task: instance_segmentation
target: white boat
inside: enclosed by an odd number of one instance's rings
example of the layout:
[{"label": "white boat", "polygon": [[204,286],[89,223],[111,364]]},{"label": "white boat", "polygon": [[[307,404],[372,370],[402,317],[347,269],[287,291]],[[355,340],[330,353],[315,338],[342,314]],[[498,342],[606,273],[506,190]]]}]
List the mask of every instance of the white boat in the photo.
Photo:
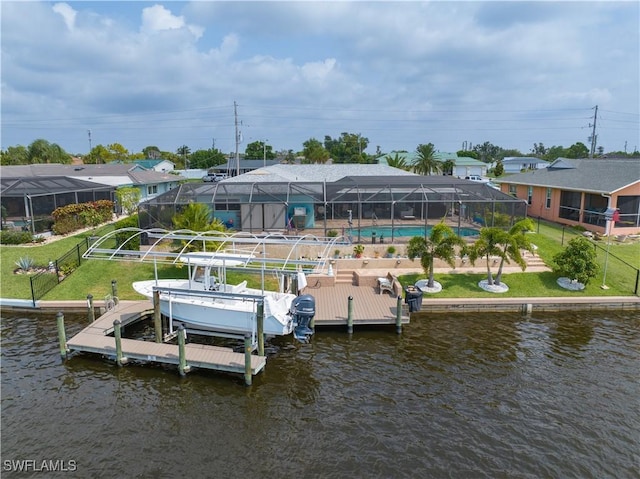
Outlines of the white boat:
[{"label": "white boat", "polygon": [[236,284],[227,284],[226,279],[226,268],[244,266],[253,256],[230,253],[185,253],[179,259],[189,266],[189,279],[162,279],[134,282],[132,285],[135,291],[153,300],[154,287],[158,289],[161,313],[171,319],[173,323],[183,323],[185,328],[231,336],[241,336],[247,333],[256,334],[257,303],[262,301],[264,305],[264,334],[269,335],[290,335],[296,326],[295,315],[291,311],[292,302],[297,296],[293,294],[249,288],[246,281]]}]

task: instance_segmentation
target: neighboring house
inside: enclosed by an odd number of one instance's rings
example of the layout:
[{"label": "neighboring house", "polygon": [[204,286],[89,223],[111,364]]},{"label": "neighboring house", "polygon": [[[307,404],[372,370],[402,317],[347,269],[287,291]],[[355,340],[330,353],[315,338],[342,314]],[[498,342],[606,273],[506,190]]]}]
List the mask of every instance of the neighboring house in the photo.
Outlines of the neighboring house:
[{"label": "neighboring house", "polygon": [[235,158],[230,158],[227,163],[211,167],[208,171],[211,173],[226,173],[229,177],[236,176],[256,170],[260,168],[276,165],[281,163],[281,159],[266,159],[266,161],[262,159],[239,159],[239,165]]},{"label": "neighboring house", "polygon": [[162,173],[167,173],[172,172],[175,168],[175,164],[171,161],[164,159],[146,159],[144,160],[134,160],[133,164],[137,165],[147,170],[151,170]]},{"label": "neighboring house", "polygon": [[[469,157],[458,157],[456,153],[444,152],[435,152],[434,157],[437,161],[442,162],[449,160],[453,161],[455,165],[453,171],[452,175],[459,178],[463,178],[474,175],[481,176],[486,176],[487,172],[487,164]],[[387,157],[394,158],[397,154],[399,158],[403,158],[408,166],[415,164],[418,160],[418,153],[414,151],[412,152],[401,152],[394,151],[382,156],[378,160],[379,164],[388,165]]]},{"label": "neighboring house", "polygon": [[517,173],[528,170],[534,170],[544,168],[549,165],[549,161],[534,157],[505,157],[502,161],[504,169],[504,173]]},{"label": "neighboring house", "polygon": [[58,207],[74,203],[80,203],[102,199],[116,200],[115,191],[118,187],[134,187],[140,190],[140,201],[149,200],[178,186],[181,178],[175,175],[144,170],[141,166],[128,164],[69,165],[57,164],[35,164],[31,165],[5,166],[0,167],[2,205],[7,209],[7,215],[11,218],[31,221],[37,217],[48,216]]},{"label": "neighboring house", "polygon": [[453,172],[453,176],[461,178],[472,176],[486,177],[488,164],[481,161],[468,157],[458,157],[454,159],[455,165]]},{"label": "neighboring house", "polygon": [[[580,225],[593,232],[616,234],[640,234],[640,159],[573,159],[559,158],[545,168],[507,176],[500,179],[502,191],[525,201],[528,206],[528,216],[541,218],[568,225]],[[608,222],[605,217],[605,211],[609,208],[618,210],[617,220]]]}]

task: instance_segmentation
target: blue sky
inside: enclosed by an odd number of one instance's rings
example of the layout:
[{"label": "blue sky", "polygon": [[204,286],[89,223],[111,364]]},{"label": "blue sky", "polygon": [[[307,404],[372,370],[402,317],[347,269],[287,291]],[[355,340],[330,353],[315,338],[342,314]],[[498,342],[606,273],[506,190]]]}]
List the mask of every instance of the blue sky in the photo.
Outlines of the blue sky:
[{"label": "blue sky", "polygon": [[599,107],[597,126],[598,142],[606,151],[640,148],[640,4],[636,2],[244,2],[1,2],[2,148],[28,144],[40,137],[59,144],[69,153],[87,153],[91,129],[91,145],[120,143],[132,153],[152,144],[170,152],[185,144],[193,150],[216,147],[228,153],[234,150],[234,100],[237,104],[243,139],[240,151],[250,142],[266,140],[276,150],[299,150],[308,138],[339,137],[342,132],[358,133],[370,140],[367,152],[415,149],[418,144],[432,142],[439,151],[456,151],[466,144],[490,143],[528,153],[535,143],[568,146],[579,141],[588,144],[595,104]]}]

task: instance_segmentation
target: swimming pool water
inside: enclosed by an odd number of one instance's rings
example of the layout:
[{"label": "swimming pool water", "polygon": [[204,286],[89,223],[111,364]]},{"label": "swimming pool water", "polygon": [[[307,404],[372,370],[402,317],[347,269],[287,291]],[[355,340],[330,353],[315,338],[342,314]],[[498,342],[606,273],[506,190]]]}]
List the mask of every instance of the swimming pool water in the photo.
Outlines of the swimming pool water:
[{"label": "swimming pool water", "polygon": [[[395,226],[393,229],[393,237],[405,237],[424,236],[425,232],[425,226]],[[364,227],[360,228],[360,237],[371,237],[374,232],[377,238],[383,237],[391,239],[392,233],[392,226],[374,226],[372,227]],[[479,230],[467,227],[461,227],[460,230],[459,235],[463,237],[470,236],[475,236],[479,234]],[[358,228],[354,228],[351,232],[351,236],[357,236],[358,232]],[[429,234],[432,226],[427,226],[427,234]],[[452,227],[453,231],[458,234],[457,227]],[[350,232],[348,229],[345,233],[347,236]]]}]

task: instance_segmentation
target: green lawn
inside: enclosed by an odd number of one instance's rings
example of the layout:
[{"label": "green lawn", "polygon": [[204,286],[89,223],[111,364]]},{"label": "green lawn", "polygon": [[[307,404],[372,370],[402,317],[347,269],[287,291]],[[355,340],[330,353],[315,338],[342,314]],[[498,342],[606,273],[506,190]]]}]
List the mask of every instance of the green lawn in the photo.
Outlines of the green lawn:
[{"label": "green lawn", "polygon": [[[558,287],[554,273],[513,273],[504,275],[503,280],[510,288],[508,292],[501,295],[508,297],[538,296],[564,296],[568,295],[585,296],[633,295],[637,271],[615,258],[620,258],[627,263],[640,268],[640,242],[626,243],[599,241],[598,260],[601,265],[600,275],[590,282],[585,290],[580,292],[571,292]],[[111,280],[117,280],[118,296],[122,299],[141,299],[131,288],[131,282],[154,278],[153,265],[131,262],[90,260],[83,262],[81,266],[45,296],[43,300],[83,300],[90,293],[98,300],[111,293]],[[61,256],[89,236],[100,236],[112,230],[112,225],[100,228],[45,245],[27,246],[0,245],[0,297],[27,299],[31,298],[29,275],[14,275],[15,263],[20,257],[29,256],[40,266],[46,266],[48,262]],[[571,238],[581,234],[574,230],[542,222],[531,235],[531,241],[538,247],[537,253],[547,264],[551,264],[552,257],[564,247]],[[436,297],[495,297],[495,295],[482,290],[476,285],[486,275],[478,274],[436,275],[436,280],[443,284],[443,290]],[[186,277],[186,268],[159,265],[159,277]],[[258,275],[250,275],[229,271],[228,282],[238,282],[247,278],[251,286],[259,287],[260,279]],[[424,274],[413,274],[399,277],[403,285],[413,284],[417,279],[426,278]],[[607,245],[609,249],[609,257],[607,261],[606,290],[601,289]],[[276,287],[274,278],[268,278],[270,288]],[[480,260],[477,265],[484,265]]]}]

